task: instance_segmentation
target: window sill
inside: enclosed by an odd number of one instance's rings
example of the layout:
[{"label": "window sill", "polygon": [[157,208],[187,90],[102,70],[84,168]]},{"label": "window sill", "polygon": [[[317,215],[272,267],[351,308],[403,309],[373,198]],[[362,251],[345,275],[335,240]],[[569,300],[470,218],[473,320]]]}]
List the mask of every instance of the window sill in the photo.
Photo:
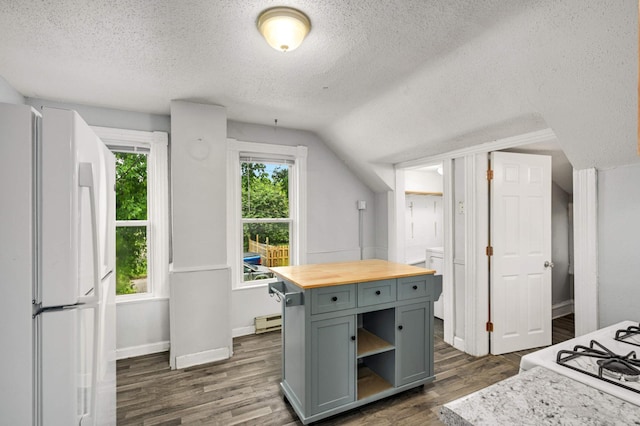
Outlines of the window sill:
[{"label": "window sill", "polygon": [[274,280],[269,280],[261,283],[242,285],[244,284],[236,284],[236,286],[231,290],[235,291],[248,290],[268,287],[268,284],[277,281],[276,279],[272,279]]},{"label": "window sill", "polygon": [[156,296],[152,294],[144,294],[119,295],[118,294],[115,301],[116,305],[123,304],[130,304],[152,302],[169,300],[169,296]]}]

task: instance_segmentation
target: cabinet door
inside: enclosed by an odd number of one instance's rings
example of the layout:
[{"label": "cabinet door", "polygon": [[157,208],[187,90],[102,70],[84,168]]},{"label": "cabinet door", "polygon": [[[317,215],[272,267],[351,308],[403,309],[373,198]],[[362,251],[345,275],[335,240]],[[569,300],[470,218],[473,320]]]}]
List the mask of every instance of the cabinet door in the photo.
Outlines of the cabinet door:
[{"label": "cabinet door", "polygon": [[355,354],[355,316],[348,316],[311,322],[311,410],[313,414],[319,413],[351,402],[355,401],[355,365],[356,361]]},{"label": "cabinet door", "polygon": [[396,308],[397,316],[396,342],[397,376],[397,387],[432,375],[432,348],[431,344],[432,338],[431,331],[432,315],[430,302],[404,306]]}]

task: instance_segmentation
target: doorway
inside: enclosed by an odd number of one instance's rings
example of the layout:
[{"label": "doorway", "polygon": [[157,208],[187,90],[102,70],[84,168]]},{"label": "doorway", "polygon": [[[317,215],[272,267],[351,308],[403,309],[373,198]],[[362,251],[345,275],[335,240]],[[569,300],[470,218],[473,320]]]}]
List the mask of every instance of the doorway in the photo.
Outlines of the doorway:
[{"label": "doorway", "polygon": [[[445,298],[444,327],[444,338],[446,342],[467,353],[478,356],[489,353],[489,334],[486,329],[489,311],[488,262],[485,252],[487,242],[489,218],[488,213],[487,156],[490,151],[505,151],[552,155],[552,207],[553,263],[559,266],[553,268],[552,289],[552,317],[556,318],[574,312],[573,293],[573,229],[572,212],[573,190],[573,168],[558,145],[556,135],[549,129],[538,131],[420,160],[414,160],[396,165],[396,169],[401,173],[441,161],[443,165],[444,259],[443,296],[448,289],[451,294],[448,302]],[[404,216],[397,214],[396,232],[404,232]],[[402,187],[396,186],[397,190],[405,191],[404,182],[401,178]],[[396,259],[405,258],[403,254]]]},{"label": "doorway", "polygon": [[[444,216],[443,207],[443,168],[442,163],[435,163],[404,171],[404,252],[403,263],[435,270],[437,275],[442,275],[443,259]],[[434,317],[444,320],[443,295],[434,304]]]}]

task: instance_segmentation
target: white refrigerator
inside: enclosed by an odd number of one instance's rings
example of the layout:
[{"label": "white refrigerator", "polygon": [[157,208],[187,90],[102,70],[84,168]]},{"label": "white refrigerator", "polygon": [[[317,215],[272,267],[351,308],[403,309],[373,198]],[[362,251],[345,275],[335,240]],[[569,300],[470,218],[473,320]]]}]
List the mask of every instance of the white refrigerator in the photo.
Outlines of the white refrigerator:
[{"label": "white refrigerator", "polygon": [[48,107],[39,112],[26,105],[0,104],[0,268],[2,292],[0,299],[0,425],[111,425],[116,423],[115,376],[115,164],[113,155],[76,112]]}]

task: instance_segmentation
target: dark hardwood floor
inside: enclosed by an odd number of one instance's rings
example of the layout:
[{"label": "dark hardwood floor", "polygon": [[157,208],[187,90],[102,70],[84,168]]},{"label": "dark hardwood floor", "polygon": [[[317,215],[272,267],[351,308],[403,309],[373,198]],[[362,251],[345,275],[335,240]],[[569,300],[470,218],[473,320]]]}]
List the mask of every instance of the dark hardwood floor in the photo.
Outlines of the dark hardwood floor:
[{"label": "dark hardwood floor", "polygon": [[[168,363],[168,352],[117,361],[117,425],[279,425],[301,425],[291,407],[283,400],[279,388],[281,361],[281,343],[279,331],[264,334],[245,336],[234,339],[234,356],[228,360],[171,372]],[[518,373],[520,359],[527,351],[497,356],[474,357],[461,352],[443,342],[442,321],[436,319],[434,357],[436,380],[432,383],[316,423],[322,425],[438,425],[437,411],[442,404],[461,397]],[[553,321],[553,344],[573,337],[574,323],[573,314]]]}]

